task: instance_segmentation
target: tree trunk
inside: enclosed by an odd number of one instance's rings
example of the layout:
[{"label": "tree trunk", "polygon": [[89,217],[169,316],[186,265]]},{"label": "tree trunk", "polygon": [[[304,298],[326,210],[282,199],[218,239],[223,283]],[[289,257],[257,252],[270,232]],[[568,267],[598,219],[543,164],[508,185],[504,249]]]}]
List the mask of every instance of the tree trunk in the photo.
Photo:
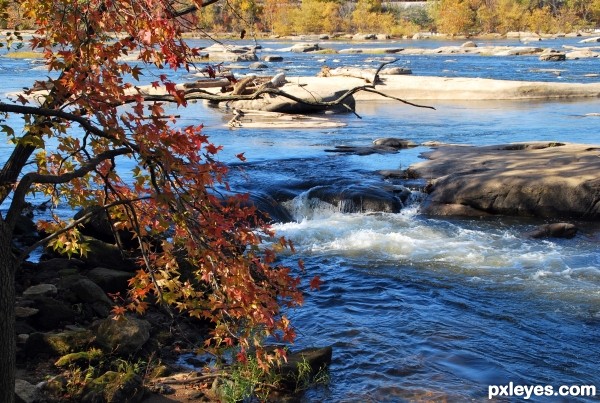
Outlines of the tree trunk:
[{"label": "tree trunk", "polygon": [[15,399],[16,340],[15,331],[15,276],[16,262],[11,250],[11,238],[12,234],[9,228],[4,221],[0,220],[0,341],[1,345],[0,350],[0,402],[7,403],[13,403]]}]

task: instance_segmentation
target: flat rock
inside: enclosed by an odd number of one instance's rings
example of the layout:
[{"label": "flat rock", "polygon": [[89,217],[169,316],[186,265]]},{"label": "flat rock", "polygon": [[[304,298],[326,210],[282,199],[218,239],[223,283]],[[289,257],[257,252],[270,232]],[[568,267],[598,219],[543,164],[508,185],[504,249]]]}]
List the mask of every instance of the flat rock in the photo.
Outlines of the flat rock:
[{"label": "flat rock", "polygon": [[464,215],[451,213],[460,210],[459,206],[464,206],[479,213],[546,218],[600,220],[600,147],[591,145],[542,142],[476,147],[451,145],[441,146],[423,155],[429,160],[410,166],[420,177],[432,179],[425,211],[432,215]]}]

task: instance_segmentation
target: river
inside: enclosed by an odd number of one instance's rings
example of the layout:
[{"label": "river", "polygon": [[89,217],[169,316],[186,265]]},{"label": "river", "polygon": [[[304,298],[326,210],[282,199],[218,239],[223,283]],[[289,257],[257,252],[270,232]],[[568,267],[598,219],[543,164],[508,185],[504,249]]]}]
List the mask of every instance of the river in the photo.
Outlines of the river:
[{"label": "river", "polygon": [[[297,347],[333,345],[329,385],[308,391],[304,401],[355,402],[451,401],[487,401],[489,385],[594,385],[600,388],[600,276],[599,225],[591,222],[578,223],[582,231],[573,239],[532,240],[523,235],[540,222],[522,219],[440,219],[421,216],[416,203],[407,203],[400,213],[342,213],[328,205],[307,200],[306,193],[315,186],[332,185],[410,186],[418,199],[420,182],[385,181],[377,170],[405,168],[419,159],[423,146],[385,155],[358,156],[325,152],[336,145],[367,145],[378,137],[402,137],[420,144],[429,141],[478,145],[541,140],[599,144],[600,99],[588,99],[575,101],[429,102],[437,110],[421,109],[386,101],[357,104],[358,118],[351,114],[332,116],[348,126],[323,130],[232,129],[225,126],[228,117],[200,102],[178,110],[181,125],[202,123],[213,142],[225,146],[220,158],[232,166],[231,184],[235,190],[283,198],[293,220],[273,224],[277,233],[293,240],[298,253],[280,258],[292,266],[299,257],[304,260],[309,276],[320,275],[324,283],[319,291],[307,291],[304,307],[289,313],[298,333]],[[537,57],[439,56],[401,56],[396,65],[410,67],[415,75],[478,77],[544,81],[593,82],[600,70],[598,59],[570,61],[557,64],[538,61]],[[267,74],[282,68],[290,75],[315,74],[323,63],[334,65],[377,66],[373,55],[302,55],[283,53],[284,63],[274,64]],[[15,91],[45,73],[35,61],[1,59],[0,72],[3,93]],[[382,43],[378,46],[434,47],[460,43],[427,41]],[[264,40],[262,53],[274,54],[290,44]],[[532,397],[530,401],[588,401],[579,397]],[[544,47],[576,44],[577,39],[560,39],[538,44]],[[234,164],[234,155],[244,151],[248,161]],[[328,42],[323,47],[354,47],[348,43]],[[0,147],[1,158],[6,158],[9,145]],[[177,81],[193,78],[178,72]],[[508,40],[494,44],[517,44]]]}]

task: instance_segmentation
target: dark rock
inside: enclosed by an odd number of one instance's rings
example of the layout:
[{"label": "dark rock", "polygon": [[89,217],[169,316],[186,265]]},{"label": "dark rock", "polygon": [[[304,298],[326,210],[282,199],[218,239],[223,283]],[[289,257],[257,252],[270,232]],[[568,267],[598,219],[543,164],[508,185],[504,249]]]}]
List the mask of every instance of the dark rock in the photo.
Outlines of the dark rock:
[{"label": "dark rock", "polygon": [[29,323],[37,329],[44,330],[48,330],[55,329],[74,322],[77,315],[75,311],[68,305],[61,301],[47,297],[39,297],[35,299],[36,307],[40,311],[35,315],[30,318]]},{"label": "dark rock", "polygon": [[95,338],[91,331],[84,329],[74,330],[57,333],[32,333],[25,344],[24,350],[25,354],[31,357],[35,357],[39,354],[54,356],[62,356],[70,353],[88,349],[93,342]]},{"label": "dark rock", "polygon": [[81,258],[89,268],[104,267],[119,270],[133,272],[136,270],[136,266],[133,261],[128,261],[124,259],[121,251],[116,245],[110,244],[94,238],[85,236],[84,239],[89,249],[87,255]]},{"label": "dark rock", "polygon": [[[326,370],[331,363],[332,357],[332,346],[321,348],[309,348],[287,355],[287,361],[280,366],[278,370],[283,380],[284,384],[292,389],[296,389],[302,386],[297,383],[305,381],[310,382],[310,379],[321,371]],[[309,369],[308,373],[303,372],[307,368]],[[306,365],[308,367],[301,368]]]},{"label": "dark rock", "polygon": [[101,287],[89,279],[83,278],[73,283],[70,287],[70,290],[75,294],[79,301],[85,304],[89,304],[93,310],[98,316],[103,318],[109,315],[113,305],[113,303],[107,296]]},{"label": "dark rock", "polygon": [[248,67],[253,70],[260,70],[267,69],[268,67],[266,64],[258,62],[257,62],[250,64]]},{"label": "dark rock", "polygon": [[379,138],[373,141],[374,146],[381,146],[390,147],[396,149],[401,149],[410,148],[418,146],[418,144],[410,140],[403,139],[397,138]]},{"label": "dark rock", "polygon": [[400,211],[403,206],[403,202],[398,196],[384,190],[377,186],[359,185],[352,185],[342,188],[335,186],[322,186],[316,187],[310,190],[307,195],[307,199],[317,199],[337,207],[339,211],[344,213],[367,212],[383,212],[396,213]]},{"label": "dark rock", "polygon": [[[79,219],[87,214],[91,214],[91,216],[83,222],[80,231],[82,234],[112,244],[116,243],[115,235],[112,229],[111,223],[105,209],[99,206],[92,206],[81,210],[74,216],[74,219]],[[121,230],[116,232],[119,239],[119,241],[126,246],[130,246],[133,239],[131,232]]]},{"label": "dark rock", "polygon": [[578,229],[573,223],[554,223],[542,225],[538,227],[533,231],[526,235],[532,238],[547,238],[551,237],[556,238],[564,238],[569,239],[575,237],[578,231]]},{"label": "dark rock", "polygon": [[116,270],[102,267],[98,267],[89,271],[86,276],[99,286],[107,293],[125,293],[128,288],[128,282],[132,276],[131,272]]},{"label": "dark rock", "polygon": [[546,50],[539,56],[539,60],[542,61],[565,61],[566,59],[566,54],[563,52],[558,51],[554,50]]},{"label": "dark rock", "polygon": [[26,289],[23,293],[23,297],[28,298],[34,298],[48,296],[56,295],[58,291],[56,286],[52,284],[37,284]]},{"label": "dark rock", "polygon": [[291,222],[293,219],[289,211],[282,206],[279,202],[269,195],[261,192],[252,192],[250,195],[252,204],[258,209],[259,215],[260,218],[268,222]]},{"label": "dark rock", "polygon": [[107,351],[126,355],[131,354],[139,350],[148,340],[150,336],[150,332],[151,324],[147,321],[128,316],[117,320],[110,318],[102,320],[97,328],[97,342]]},{"label": "dark rock", "polygon": [[281,56],[275,55],[266,55],[262,57],[262,60],[266,62],[281,62],[285,59]]}]

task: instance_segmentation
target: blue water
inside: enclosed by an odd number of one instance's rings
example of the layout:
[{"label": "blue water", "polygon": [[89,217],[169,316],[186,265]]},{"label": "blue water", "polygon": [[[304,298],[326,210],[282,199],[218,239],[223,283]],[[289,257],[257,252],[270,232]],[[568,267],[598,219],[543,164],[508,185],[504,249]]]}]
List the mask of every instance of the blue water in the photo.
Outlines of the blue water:
[{"label": "blue water", "polygon": [[[488,385],[593,385],[600,388],[600,279],[599,224],[580,221],[581,232],[571,240],[532,240],[523,235],[539,222],[521,219],[497,218],[485,220],[432,219],[421,215],[414,204],[395,214],[343,214],[330,206],[309,204],[303,197],[310,188],[323,184],[371,184],[387,187],[398,183],[382,180],[377,170],[405,168],[419,160],[419,154],[428,148],[422,146],[389,155],[356,156],[334,154],[324,151],[336,145],[367,145],[377,137],[401,137],[420,143],[431,141],[477,145],[540,140],[600,144],[599,117],[587,115],[600,112],[600,99],[572,101],[432,102],[437,110],[419,109],[387,101],[358,104],[357,111],[362,120],[351,114],[332,116],[348,126],[324,130],[230,129],[224,125],[230,117],[199,102],[174,112],[182,115],[179,125],[204,123],[206,132],[215,143],[225,145],[220,159],[232,165],[232,188],[257,194],[285,194],[286,206],[294,214],[294,221],[273,225],[279,234],[294,240],[298,253],[280,257],[291,266],[302,257],[310,277],[317,274],[325,281],[320,291],[307,291],[305,306],[289,313],[298,330],[297,347],[334,345],[330,385],[307,392],[304,400],[334,402],[487,401]],[[600,62],[595,59],[550,63],[529,57],[452,56],[401,56],[397,64],[412,68],[414,74],[528,80],[593,82],[599,79],[585,75],[600,72]],[[333,65],[376,66],[373,55],[300,55],[283,52],[284,63],[273,64],[266,74],[285,68],[288,74],[315,74],[325,60]],[[17,90],[45,74],[34,61],[0,59],[0,80],[3,93]],[[460,43],[429,41],[400,41],[380,46],[434,47]],[[274,54],[291,43],[262,41],[263,53]],[[563,44],[576,45],[577,39],[562,39],[534,44],[559,48]],[[590,398],[538,397],[531,401],[586,401]],[[324,47],[346,48],[363,46],[329,41]],[[235,154],[245,152],[247,162],[233,164]],[[191,80],[194,76],[180,71],[174,80]],[[563,70],[560,76],[538,70],[547,68]],[[2,144],[0,153],[5,159],[11,145]],[[241,68],[235,74],[251,72]],[[496,44],[515,44],[506,40]]]}]

